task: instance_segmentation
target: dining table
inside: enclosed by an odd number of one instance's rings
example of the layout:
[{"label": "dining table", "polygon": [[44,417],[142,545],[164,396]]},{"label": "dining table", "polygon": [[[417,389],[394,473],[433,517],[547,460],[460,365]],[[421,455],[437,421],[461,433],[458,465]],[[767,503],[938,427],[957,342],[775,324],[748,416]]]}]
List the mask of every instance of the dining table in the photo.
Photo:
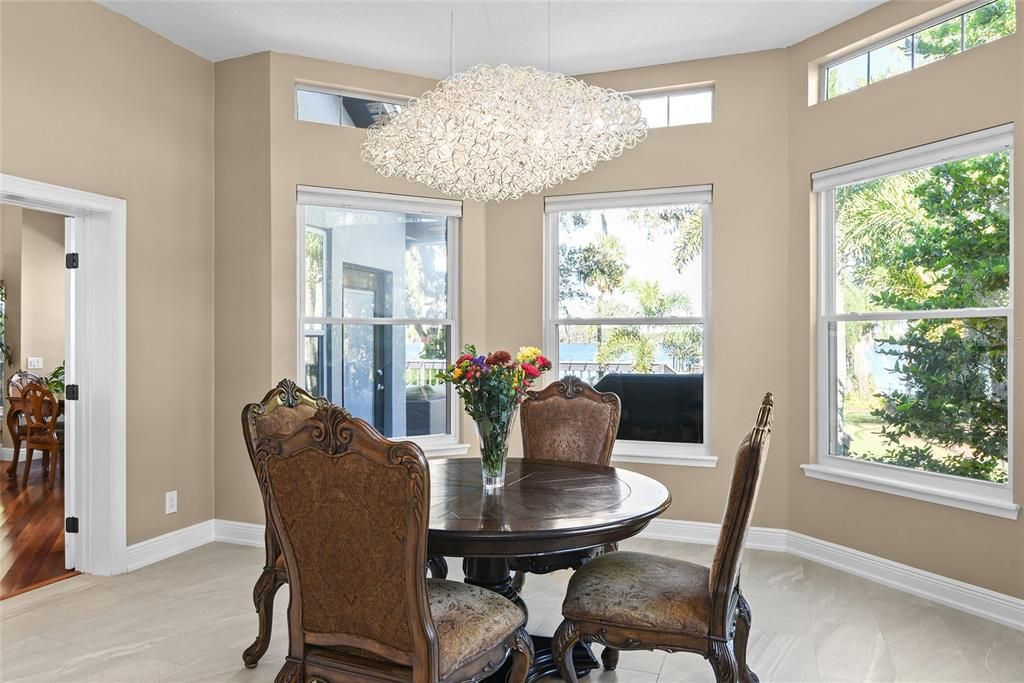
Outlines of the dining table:
[{"label": "dining table", "polygon": [[[513,585],[509,564],[511,558],[543,558],[562,553],[605,547],[638,534],[671,505],[670,493],[660,482],[635,472],[610,467],[561,461],[511,459],[507,462],[505,485],[499,489],[484,491],[479,459],[463,458],[430,462],[431,505],[429,525],[428,550],[433,564],[445,564],[444,556],[462,558],[464,582],[497,592],[520,605],[528,614],[528,605]],[[550,648],[550,637],[533,634],[535,655],[527,680],[531,683],[558,672]],[[588,646],[580,643],[573,654],[577,675],[585,675],[600,665]],[[504,681],[507,671],[499,670],[488,681]]]}]

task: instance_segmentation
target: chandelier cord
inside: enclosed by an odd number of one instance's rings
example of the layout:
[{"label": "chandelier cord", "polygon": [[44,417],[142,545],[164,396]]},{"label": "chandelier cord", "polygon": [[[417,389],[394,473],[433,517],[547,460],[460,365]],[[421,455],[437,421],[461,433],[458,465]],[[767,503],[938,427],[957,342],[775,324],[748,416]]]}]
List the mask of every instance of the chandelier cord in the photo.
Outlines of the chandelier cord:
[{"label": "chandelier cord", "polygon": [[449,62],[449,77],[454,74],[454,60],[453,54],[454,46],[454,24],[455,0],[451,0],[450,5],[450,39]]},{"label": "chandelier cord", "polygon": [[551,0],[547,0],[547,10],[546,14],[547,26],[547,71],[551,73]]}]

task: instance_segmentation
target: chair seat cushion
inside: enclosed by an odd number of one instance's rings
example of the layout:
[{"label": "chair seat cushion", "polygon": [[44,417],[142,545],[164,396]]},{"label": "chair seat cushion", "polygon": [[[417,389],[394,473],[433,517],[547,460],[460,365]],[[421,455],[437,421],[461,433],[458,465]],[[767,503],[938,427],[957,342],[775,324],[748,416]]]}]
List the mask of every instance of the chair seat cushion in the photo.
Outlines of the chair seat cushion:
[{"label": "chair seat cushion", "polygon": [[514,603],[492,591],[462,583],[437,579],[427,579],[427,590],[430,609],[438,636],[439,662],[440,673],[443,677],[463,664],[497,645],[525,623],[525,615]]},{"label": "chair seat cushion", "polygon": [[600,556],[578,570],[570,580],[562,609],[563,617],[572,620],[596,622],[626,627],[703,636],[708,633],[711,604],[709,585],[710,568],[680,560],[634,552],[617,551]]}]

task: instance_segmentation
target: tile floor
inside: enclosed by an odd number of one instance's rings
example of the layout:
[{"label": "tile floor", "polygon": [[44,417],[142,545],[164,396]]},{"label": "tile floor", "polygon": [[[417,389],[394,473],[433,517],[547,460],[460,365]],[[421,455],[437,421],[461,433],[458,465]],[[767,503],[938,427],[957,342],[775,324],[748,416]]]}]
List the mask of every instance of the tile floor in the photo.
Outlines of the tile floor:
[{"label": "tile floor", "polygon": [[[249,595],[262,561],[262,550],[222,544],[211,544],[125,576],[113,578],[79,576],[0,602],[0,681],[150,682],[161,681],[273,681],[286,650],[286,590],[278,594],[276,628],[271,648],[256,670],[245,670],[239,656],[255,635],[256,621]],[[1024,634],[783,553],[748,551],[743,582],[754,614],[749,659],[762,681],[909,681],[1024,682]],[[713,680],[709,665],[697,655],[623,652],[618,670],[589,676],[594,683],[676,683]],[[524,596],[531,608],[530,630],[550,634],[559,622],[558,609],[569,573],[528,577]],[[635,539],[622,546],[705,563],[712,561],[710,547]],[[456,560],[450,578],[461,579]]]}]

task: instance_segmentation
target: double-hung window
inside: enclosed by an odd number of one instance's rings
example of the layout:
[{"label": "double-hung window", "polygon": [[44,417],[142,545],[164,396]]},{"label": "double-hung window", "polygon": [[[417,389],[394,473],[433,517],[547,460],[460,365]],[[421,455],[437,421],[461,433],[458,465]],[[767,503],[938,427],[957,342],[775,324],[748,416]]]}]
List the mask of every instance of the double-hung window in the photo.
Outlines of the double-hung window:
[{"label": "double-hung window", "polygon": [[459,453],[455,398],[449,387],[434,377],[450,360],[457,341],[458,237],[461,202],[359,192],[351,192],[299,186],[298,193],[300,272],[300,373],[308,390],[343,406],[390,438],[415,438],[428,453]]},{"label": "double-hung window", "polygon": [[560,376],[575,375],[600,390],[618,394],[623,407],[614,455],[617,460],[714,466],[716,460],[707,452],[707,377],[709,338],[708,248],[710,241],[711,186],[546,198],[545,350],[549,350]]},{"label": "double-hung window", "polygon": [[820,251],[819,396],[819,463],[805,467],[808,475],[1015,519],[1019,508],[1012,501],[1010,438],[1012,402],[1012,215],[1011,211],[1012,125],[1006,125],[813,174],[813,188],[819,198]]}]

